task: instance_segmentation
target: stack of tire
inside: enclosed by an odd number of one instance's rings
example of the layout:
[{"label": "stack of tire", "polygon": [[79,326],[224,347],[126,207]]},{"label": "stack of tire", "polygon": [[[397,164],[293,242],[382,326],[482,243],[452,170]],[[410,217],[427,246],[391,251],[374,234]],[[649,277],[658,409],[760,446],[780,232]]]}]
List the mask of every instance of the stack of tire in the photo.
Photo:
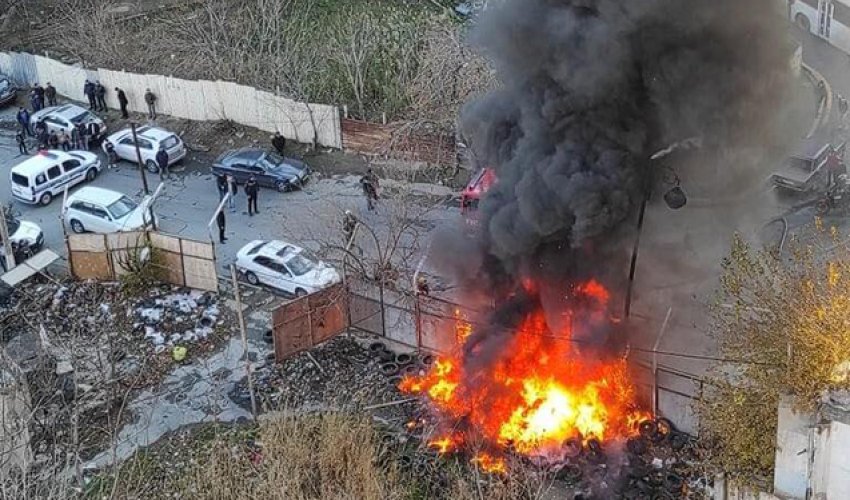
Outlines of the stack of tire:
[{"label": "stack of tire", "polygon": [[[679,499],[685,496],[687,482],[685,477],[684,462],[678,458],[690,447],[691,439],[688,435],[677,431],[669,420],[662,418],[646,420],[639,424],[639,434],[629,439],[626,444],[628,463],[624,470],[619,487],[620,497],[627,500]],[[668,460],[659,460],[658,456],[668,456]]]},{"label": "stack of tire", "polygon": [[434,359],[433,355],[427,354],[422,354],[418,355],[407,353],[396,353],[391,350],[382,342],[375,342],[369,346],[369,350],[372,356],[378,361],[381,371],[389,379],[391,384],[398,385],[404,376],[423,374],[433,363]]}]

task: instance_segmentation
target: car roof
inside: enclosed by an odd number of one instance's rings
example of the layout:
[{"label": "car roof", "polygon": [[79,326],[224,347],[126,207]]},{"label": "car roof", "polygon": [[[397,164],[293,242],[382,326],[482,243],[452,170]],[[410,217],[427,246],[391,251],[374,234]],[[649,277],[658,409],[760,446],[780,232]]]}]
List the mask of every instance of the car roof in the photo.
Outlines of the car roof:
[{"label": "car roof", "polygon": [[[278,259],[284,258],[286,260],[293,255],[300,254],[304,249],[300,247],[280,240],[254,240],[243,247],[239,252],[247,257],[263,256]],[[249,251],[259,245],[263,246],[255,253],[248,255]],[[286,251],[283,256],[277,254],[282,251]]]},{"label": "car roof", "polygon": [[[175,134],[165,129],[158,127],[144,126],[136,129],[137,135],[150,140],[158,142]],[[106,140],[113,142],[123,139],[132,133],[131,128],[125,128],[110,135]]]},{"label": "car roof", "polygon": [[807,160],[812,160],[816,159],[822,155],[825,149],[829,148],[831,144],[830,140],[822,134],[818,134],[801,142],[792,155],[792,157]]},{"label": "car roof", "polygon": [[257,160],[265,154],[264,150],[256,148],[246,148],[248,147],[230,150],[223,152],[216,161],[220,163],[227,163],[237,159],[250,160]]},{"label": "car roof", "polygon": [[72,118],[77,116],[82,113],[88,111],[83,108],[74,104],[64,104],[62,105],[45,108],[37,112],[32,114],[32,118],[41,118],[49,116],[60,116],[69,120]]},{"label": "car roof", "polygon": [[57,150],[49,150],[47,151],[40,151],[31,157],[20,163],[12,167],[13,172],[29,177],[33,174],[40,173],[46,165],[53,165],[71,158],[69,154],[65,152]]},{"label": "car roof", "polygon": [[76,191],[68,197],[68,201],[76,201],[78,200],[108,205],[116,201],[125,195],[119,192],[103,188],[91,186],[84,186]]}]

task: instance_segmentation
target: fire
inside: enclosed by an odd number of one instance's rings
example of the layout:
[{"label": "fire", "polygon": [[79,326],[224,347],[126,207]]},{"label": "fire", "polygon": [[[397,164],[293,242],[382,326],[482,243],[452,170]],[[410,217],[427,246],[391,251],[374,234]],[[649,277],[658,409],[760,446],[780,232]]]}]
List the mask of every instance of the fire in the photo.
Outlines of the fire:
[{"label": "fire", "polygon": [[[402,391],[421,395],[429,401],[444,429],[430,444],[442,452],[456,450],[466,442],[482,442],[486,451],[475,454],[473,461],[485,471],[501,472],[505,470],[504,451],[510,450],[528,456],[554,457],[559,455],[566,441],[577,439],[584,442],[592,438],[602,441],[632,435],[636,428],[636,422],[647,415],[634,407],[634,387],[629,382],[625,360],[596,360],[579,353],[572,337],[574,321],[586,322],[610,321],[607,309],[610,293],[599,282],[592,280],[574,287],[571,292],[576,308],[565,313],[572,319],[565,331],[551,331],[541,308],[527,314],[513,333],[504,337],[504,345],[495,353],[488,353],[486,361],[477,358],[479,345],[464,345],[474,338],[472,325],[456,313],[456,337],[461,348],[454,354],[439,358],[426,375],[405,377],[399,386]],[[534,284],[523,283],[524,289],[535,289]]]}]

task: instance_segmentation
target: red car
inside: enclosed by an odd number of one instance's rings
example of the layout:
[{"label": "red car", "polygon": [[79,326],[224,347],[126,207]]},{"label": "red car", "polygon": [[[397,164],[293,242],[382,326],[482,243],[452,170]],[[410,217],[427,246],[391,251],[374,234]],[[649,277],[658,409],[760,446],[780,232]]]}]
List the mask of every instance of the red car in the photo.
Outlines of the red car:
[{"label": "red car", "polygon": [[494,169],[485,167],[478,170],[473,176],[461,194],[461,212],[467,222],[473,225],[477,223],[478,206],[481,199],[491,187],[495,184],[497,180]]}]

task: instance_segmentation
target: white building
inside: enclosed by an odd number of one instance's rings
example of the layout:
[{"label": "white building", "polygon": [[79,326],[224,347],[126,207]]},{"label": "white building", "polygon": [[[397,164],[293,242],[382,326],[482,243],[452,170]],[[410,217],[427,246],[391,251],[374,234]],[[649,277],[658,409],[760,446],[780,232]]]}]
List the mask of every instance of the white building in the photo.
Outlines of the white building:
[{"label": "white building", "polygon": [[850,1],[844,0],[788,0],[787,13],[789,19],[801,28],[826,40],[836,47],[850,54]]}]

